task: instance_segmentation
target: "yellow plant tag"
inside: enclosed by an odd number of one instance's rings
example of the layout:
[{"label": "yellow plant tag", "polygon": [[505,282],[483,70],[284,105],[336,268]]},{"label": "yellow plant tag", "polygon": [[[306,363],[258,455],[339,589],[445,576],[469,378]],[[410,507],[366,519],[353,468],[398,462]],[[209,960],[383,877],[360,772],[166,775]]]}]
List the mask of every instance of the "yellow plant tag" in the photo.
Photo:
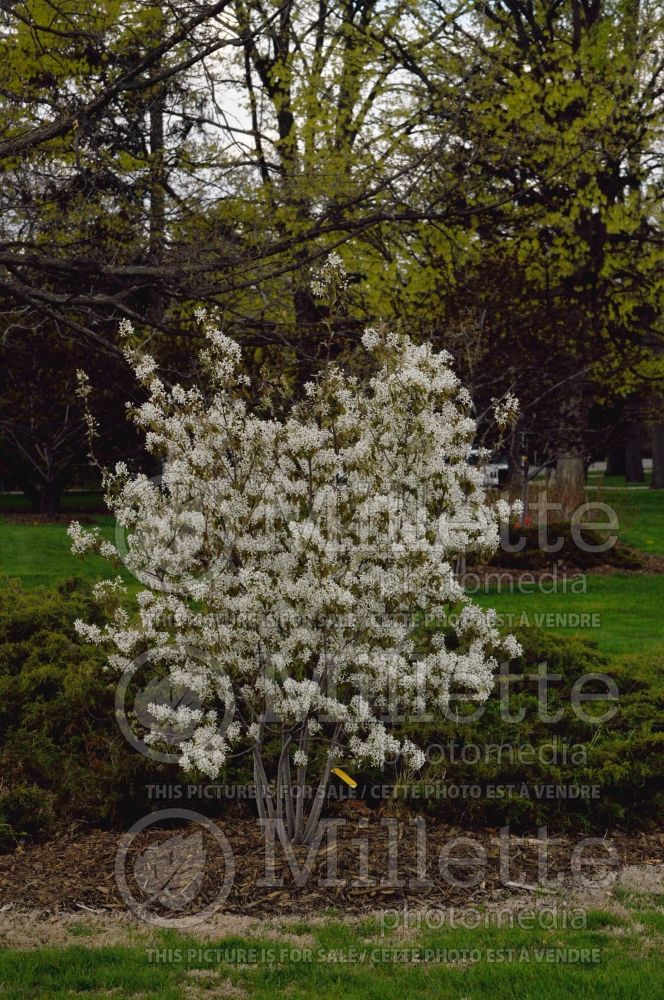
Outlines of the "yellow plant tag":
[{"label": "yellow plant tag", "polygon": [[331,772],[338,777],[353,789],[357,787],[357,782],[347,774],[344,770],[339,767],[334,767]]}]

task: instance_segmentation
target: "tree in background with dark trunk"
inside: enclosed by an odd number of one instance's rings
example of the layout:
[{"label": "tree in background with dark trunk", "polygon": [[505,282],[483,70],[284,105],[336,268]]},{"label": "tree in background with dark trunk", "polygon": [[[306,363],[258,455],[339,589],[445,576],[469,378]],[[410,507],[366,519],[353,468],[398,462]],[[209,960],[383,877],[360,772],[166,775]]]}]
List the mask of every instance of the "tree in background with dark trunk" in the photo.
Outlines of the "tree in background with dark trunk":
[{"label": "tree in background with dark trunk", "polygon": [[[513,329],[497,334],[512,343],[511,375],[517,395],[525,395],[524,405],[546,393],[550,416],[540,426],[547,435],[546,449],[557,454],[558,486],[572,501],[583,496],[586,464],[593,445],[588,419],[593,401],[607,405],[635,390],[639,363],[651,353],[653,340],[662,340],[661,202],[664,180],[659,139],[664,71],[658,52],[661,29],[660,10],[648,0],[573,0],[569,5],[553,0],[497,0],[476,5],[475,19],[461,32],[450,32],[449,44],[437,65],[428,66],[424,86],[442,121],[451,84],[466,97],[454,124],[459,132],[459,196],[470,194],[472,177],[481,176],[481,197],[472,199],[475,237],[465,252],[460,248],[456,270],[466,288],[480,272],[490,284],[496,280],[482,260],[507,261],[513,274]],[[481,294],[469,303],[488,329],[500,327],[486,304],[492,289],[484,291],[475,278]],[[631,474],[638,475],[636,449],[631,450]],[[532,325],[523,328],[531,304]],[[529,383],[534,377],[539,387],[534,392]],[[544,377],[537,378],[537,357]]]},{"label": "tree in background with dark trunk", "polygon": [[51,517],[59,511],[61,494],[82,467],[90,480],[87,433],[80,400],[77,395],[77,370],[85,368],[97,386],[99,433],[96,448],[101,459],[111,462],[120,451],[131,463],[142,462],[142,452],[136,435],[126,420],[125,399],[133,397],[137,403],[135,385],[122,358],[114,355],[90,355],[85,344],[61,334],[39,317],[24,311],[0,335],[0,475],[5,485],[23,491],[37,513]]}]

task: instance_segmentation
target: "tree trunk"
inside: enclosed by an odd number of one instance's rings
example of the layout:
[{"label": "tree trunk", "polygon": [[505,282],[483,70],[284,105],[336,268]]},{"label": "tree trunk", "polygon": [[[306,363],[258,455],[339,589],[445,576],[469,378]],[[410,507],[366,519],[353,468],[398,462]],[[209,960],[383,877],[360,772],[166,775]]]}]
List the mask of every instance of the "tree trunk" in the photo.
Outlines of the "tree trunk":
[{"label": "tree trunk", "polygon": [[555,473],[556,490],[559,500],[563,503],[564,513],[570,513],[583,502],[585,494],[586,471],[585,456],[576,454],[567,454],[558,456]]},{"label": "tree trunk", "polygon": [[307,277],[308,270],[301,268],[300,272],[293,277],[296,285],[293,291],[293,309],[295,321],[294,341],[298,344],[300,354],[298,362],[298,376],[300,384],[313,380],[320,367],[321,360],[320,356],[322,347],[321,336],[322,329],[321,324],[322,313],[310,289]]},{"label": "tree trunk", "polygon": [[643,482],[645,478],[642,459],[641,428],[639,424],[630,424],[628,430],[628,435],[625,450],[625,463],[626,469],[625,474],[627,482]]},{"label": "tree trunk", "polygon": [[[163,263],[165,240],[165,216],[166,208],[164,182],[164,93],[159,87],[154,93],[149,113],[150,125],[150,152],[151,156],[150,175],[149,256],[151,264],[157,266]],[[157,326],[163,321],[164,307],[163,295],[158,281],[154,281],[150,289],[148,312],[148,319]],[[156,64],[155,73],[159,71],[160,65]]]},{"label": "tree trunk", "polygon": [[664,489],[664,422],[658,421],[651,426],[652,460],[652,472],[651,489]]},{"label": "tree trunk", "polygon": [[[337,724],[331,738],[325,763],[307,816],[305,818],[305,802],[307,765],[296,765],[294,781],[291,772],[290,751],[294,742],[294,732],[282,727],[282,745],[274,783],[271,790],[262,757],[263,748],[262,735],[253,752],[254,783],[258,816],[263,823],[273,820],[280,824],[281,836],[285,836],[289,843],[297,845],[311,844],[315,841],[317,829],[324,806],[332,767],[342,725]],[[300,727],[299,740],[299,749],[305,752],[309,742],[308,722]]]},{"label": "tree trunk", "polygon": [[624,476],[626,471],[625,462],[625,446],[623,442],[610,444],[608,448],[606,474],[608,476]]},{"label": "tree trunk", "polygon": [[40,485],[39,496],[39,510],[40,514],[51,517],[55,515],[59,510],[60,496],[60,491],[54,480],[49,480],[44,482]]},{"label": "tree trunk", "polygon": [[560,400],[559,409],[560,421],[558,435],[559,440],[555,479],[557,499],[562,505],[564,515],[569,516],[585,499],[587,447],[586,443],[588,406],[584,382],[581,376],[577,375],[568,381],[566,391]]}]

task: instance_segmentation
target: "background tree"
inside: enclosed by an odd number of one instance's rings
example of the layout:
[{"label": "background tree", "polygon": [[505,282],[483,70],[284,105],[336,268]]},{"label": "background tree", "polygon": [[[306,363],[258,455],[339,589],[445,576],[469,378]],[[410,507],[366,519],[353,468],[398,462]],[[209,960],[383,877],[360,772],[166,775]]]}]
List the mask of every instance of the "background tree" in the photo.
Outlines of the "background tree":
[{"label": "background tree", "polygon": [[[76,338],[88,351],[118,356],[117,325],[122,316],[134,320],[137,339],[151,338],[167,378],[194,378],[196,335],[190,321],[195,305],[206,302],[248,349],[256,393],[276,407],[326,356],[363,366],[359,337],[367,317],[382,317],[452,347],[465,377],[476,386],[478,416],[487,409],[491,388],[515,391],[524,402],[521,432],[538,456],[557,457],[560,486],[573,497],[581,487],[598,401],[608,412],[622,399],[658,391],[642,375],[661,338],[661,198],[662,14],[653,0],[510,0],[456,5],[444,0],[262,4],[247,0],[212,3],[190,0],[175,9],[143,0],[91,10],[76,0],[28,0],[3,8],[0,79],[0,157],[6,181],[0,194],[0,303],[9,324],[17,309],[30,309],[41,329]],[[348,293],[332,307],[311,295],[311,275],[335,246],[350,266]],[[486,373],[491,352],[501,358],[490,379]]]},{"label": "background tree", "polygon": [[[430,101],[432,131],[439,119],[458,136],[431,183],[450,186],[445,177],[458,177],[456,196],[466,206],[468,226],[446,226],[437,238],[417,232],[411,272],[402,256],[394,266],[402,270],[402,284],[418,286],[414,272],[425,258],[431,263],[429,300],[440,304],[441,314],[468,309],[481,318],[487,346],[509,345],[510,362],[491,366],[497,378],[512,386],[522,400],[524,417],[540,427],[540,446],[557,457],[558,485],[574,500],[583,486],[585,460],[593,447],[588,420],[594,400],[609,402],[634,391],[635,372],[661,336],[662,289],[660,205],[662,193],[661,118],[664,72],[661,58],[662,16],[658,4],[575,0],[569,5],[547,0],[508,0],[474,6],[474,15],[445,24],[446,47],[421,70],[422,101]],[[531,409],[545,391],[550,399],[548,419]],[[441,259],[444,285],[436,281],[435,269]],[[452,249],[440,254],[446,238]]]}]

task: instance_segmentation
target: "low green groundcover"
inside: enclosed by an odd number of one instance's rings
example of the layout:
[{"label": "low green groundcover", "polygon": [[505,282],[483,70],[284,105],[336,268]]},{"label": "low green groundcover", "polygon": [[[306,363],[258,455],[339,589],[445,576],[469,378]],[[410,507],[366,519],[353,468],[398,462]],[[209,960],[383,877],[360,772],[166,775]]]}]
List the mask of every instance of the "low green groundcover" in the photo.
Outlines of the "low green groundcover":
[{"label": "low green groundcover", "polygon": [[[462,718],[444,723],[409,719],[401,725],[428,751],[429,761],[420,775],[399,777],[399,772],[356,774],[359,795],[370,805],[386,804],[375,796],[375,787],[397,783],[393,810],[426,811],[446,819],[461,819],[465,825],[509,823],[518,830],[546,823],[557,829],[605,830],[607,826],[652,826],[662,805],[664,735],[661,724],[664,697],[654,669],[640,669],[599,652],[591,642],[529,628],[520,637],[525,651],[502,682],[503,702],[509,689],[509,713],[524,718],[514,723],[501,712],[501,684],[473,722]],[[54,589],[28,589],[14,583],[4,590],[0,620],[0,846],[9,851],[20,841],[50,836],[59,824],[75,821],[120,828],[151,809],[146,785],[184,780],[176,766],[154,763],[132,749],[117,726],[114,705],[116,678],[104,669],[104,653],[80,642],[72,626],[75,618],[98,622],[102,616],[86,583],[71,581]],[[618,688],[618,703],[583,702],[584,712],[599,714],[615,707],[614,716],[604,723],[575,714],[571,702],[572,688],[587,673],[610,674]],[[557,722],[544,721],[538,708],[538,663],[560,679],[549,682],[546,709],[550,715],[561,714]],[[250,781],[245,755],[219,779],[231,782]],[[593,681],[584,686],[583,693],[606,692],[604,681]],[[212,814],[229,807],[217,799],[206,806]]]}]

